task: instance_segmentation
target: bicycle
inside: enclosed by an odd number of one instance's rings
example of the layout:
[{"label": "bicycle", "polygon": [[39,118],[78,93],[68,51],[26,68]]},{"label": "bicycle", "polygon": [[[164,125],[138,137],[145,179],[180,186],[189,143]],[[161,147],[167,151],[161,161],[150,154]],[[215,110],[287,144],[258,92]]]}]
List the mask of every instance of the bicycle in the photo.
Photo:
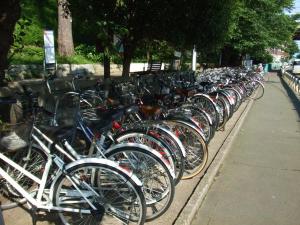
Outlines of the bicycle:
[{"label": "bicycle", "polygon": [[[0,159],[7,171],[0,167],[0,174],[6,185],[15,193],[23,198],[20,202],[24,202],[26,200],[33,209],[49,211],[57,211],[61,220],[65,224],[80,224],[84,221],[93,221],[93,223],[101,224],[103,222],[117,224],[121,221],[126,224],[143,224],[146,217],[146,212],[145,199],[142,190],[142,184],[138,178],[130,171],[126,170],[112,161],[106,159],[92,158],[85,158],[77,159],[36,127],[33,126],[31,134],[33,141],[31,142],[27,152],[27,157],[15,157],[15,160],[23,160],[21,166],[0,152]],[[7,209],[17,206],[18,202],[0,206],[3,209]],[[42,159],[38,167],[32,167],[33,160]],[[59,157],[54,150],[65,156],[71,162],[66,162],[64,158]],[[67,142],[64,142],[65,146],[69,146]]]}]

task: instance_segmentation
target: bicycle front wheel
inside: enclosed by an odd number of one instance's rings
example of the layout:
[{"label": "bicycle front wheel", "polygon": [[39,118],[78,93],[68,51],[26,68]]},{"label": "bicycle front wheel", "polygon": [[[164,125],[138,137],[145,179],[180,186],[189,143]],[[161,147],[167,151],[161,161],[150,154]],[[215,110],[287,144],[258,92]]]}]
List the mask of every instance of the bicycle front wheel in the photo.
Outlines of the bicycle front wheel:
[{"label": "bicycle front wheel", "polygon": [[107,163],[102,163],[82,163],[68,169],[65,174],[60,176],[55,185],[54,190],[54,205],[63,208],[59,213],[60,218],[64,224],[112,224],[116,225],[120,224],[135,224],[137,225],[144,224],[146,213],[145,199],[141,187],[136,184],[133,179],[130,178],[128,174],[119,169],[115,166],[112,166]]},{"label": "bicycle front wheel", "polygon": [[187,155],[185,159],[184,172],[182,179],[189,179],[194,177],[199,174],[203,175],[203,173],[208,157],[208,152],[206,143],[204,138],[196,128],[189,124],[183,121],[169,120],[165,122],[181,141],[184,146],[186,150]]},{"label": "bicycle front wheel", "polygon": [[173,178],[170,172],[170,167],[167,167],[167,161],[154,150],[149,148],[146,146],[138,145],[141,147],[134,147],[133,144],[124,143],[122,147],[109,150],[105,151],[105,156],[109,159],[118,162],[120,166],[124,168],[132,171],[141,181],[143,185],[143,190],[146,201],[147,211],[146,216],[146,220],[149,221],[154,219],[162,215],[169,207],[173,200],[175,191],[175,186]]},{"label": "bicycle front wheel", "polygon": [[256,100],[260,99],[264,94],[264,86],[262,82],[255,80],[257,81],[253,81],[254,91],[250,97],[251,99]]}]

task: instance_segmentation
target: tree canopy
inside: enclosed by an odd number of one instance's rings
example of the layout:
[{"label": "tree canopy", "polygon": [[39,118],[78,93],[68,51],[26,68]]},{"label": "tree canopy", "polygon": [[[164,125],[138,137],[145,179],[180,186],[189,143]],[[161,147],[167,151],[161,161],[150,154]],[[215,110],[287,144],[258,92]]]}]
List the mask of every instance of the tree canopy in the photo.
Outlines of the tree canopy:
[{"label": "tree canopy", "polygon": [[268,58],[268,49],[273,48],[279,48],[283,49],[288,46],[292,46],[292,38],[296,28],[297,23],[295,21],[292,17],[284,13],[284,9],[290,9],[293,5],[293,0],[250,0],[248,1],[240,0],[233,14],[232,23],[231,25],[232,29],[228,35],[228,40],[225,44],[225,47],[223,53],[225,53],[225,58],[229,56],[228,52],[233,53],[235,56],[233,60],[227,59],[226,63],[232,64],[239,63],[242,56],[248,54],[253,58],[260,58],[258,59]]},{"label": "tree canopy", "polygon": [[82,1],[70,0],[71,4],[71,10],[74,14],[74,23],[78,22],[81,32],[88,36],[84,39],[95,43],[99,38],[103,45],[110,46],[112,39],[112,35],[116,35],[120,37],[124,48],[123,69],[123,75],[127,75],[129,71],[129,64],[137,47],[142,45],[146,41],[152,42],[154,40],[165,41],[179,49],[184,49],[191,48],[196,44],[201,51],[222,46],[227,34],[232,11],[236,4],[236,0],[176,0],[171,1],[167,0],[141,0],[137,1],[131,0],[105,0],[101,1],[93,0]]},{"label": "tree canopy", "polygon": [[[217,60],[222,52],[222,65],[240,65],[241,60],[247,53],[255,60],[268,61],[270,57],[268,50],[272,48],[281,48],[290,53],[298,50],[292,39],[297,24],[295,21],[300,15],[289,16],[285,12],[293,7],[293,0],[163,0],[87,0],[83,1],[69,0],[70,5],[75,45],[88,46],[95,46],[98,53],[104,52],[104,63],[109,62],[110,56],[119,54],[114,43],[114,38],[118,36],[123,45],[124,50],[121,56],[123,63],[123,75],[128,75],[130,63],[133,57],[148,51],[154,52],[156,56],[171,58],[174,50],[182,51],[191,50],[195,44],[202,60],[210,58]],[[15,0],[13,1],[3,1],[1,8],[7,17],[12,19],[9,30],[13,29],[16,20],[23,16],[16,27],[15,42],[32,46],[42,46],[42,30],[46,28],[57,29],[57,0]],[[0,72],[3,79],[3,71],[8,66],[7,56],[9,47],[12,43],[12,32],[7,32],[1,37],[9,41],[1,42],[5,50],[1,52]],[[21,31],[26,23],[26,32]],[[157,55],[157,51],[163,51]],[[22,12],[20,16],[20,5]]]}]

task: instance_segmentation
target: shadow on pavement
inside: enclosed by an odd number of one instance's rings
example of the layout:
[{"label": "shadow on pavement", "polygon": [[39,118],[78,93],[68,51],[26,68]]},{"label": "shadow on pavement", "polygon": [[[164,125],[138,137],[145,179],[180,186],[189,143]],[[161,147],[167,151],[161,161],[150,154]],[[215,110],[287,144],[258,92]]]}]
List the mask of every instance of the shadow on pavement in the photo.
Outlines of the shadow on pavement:
[{"label": "shadow on pavement", "polygon": [[281,83],[285,90],[286,90],[287,94],[288,95],[298,114],[299,119],[300,117],[300,101],[298,97],[296,95],[291,88],[291,87],[288,86],[281,76],[279,76]]},{"label": "shadow on pavement", "polygon": [[44,222],[55,225],[61,225],[62,223],[57,213],[58,212],[44,212],[40,213],[35,211],[35,210],[28,209],[28,208],[22,205],[19,206],[30,215],[32,220],[32,225],[36,225],[42,222],[42,223]]},{"label": "shadow on pavement", "polygon": [[275,83],[279,83],[281,82],[273,81],[265,81],[265,83],[271,83],[269,84]]}]

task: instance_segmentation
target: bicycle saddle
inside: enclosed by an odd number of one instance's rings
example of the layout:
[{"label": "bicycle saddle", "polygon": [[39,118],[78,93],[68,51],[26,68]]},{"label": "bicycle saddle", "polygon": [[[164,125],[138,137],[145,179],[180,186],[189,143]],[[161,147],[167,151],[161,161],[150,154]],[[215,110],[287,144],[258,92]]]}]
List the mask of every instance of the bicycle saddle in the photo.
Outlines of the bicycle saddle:
[{"label": "bicycle saddle", "polygon": [[151,117],[156,116],[154,117],[160,116],[162,111],[161,107],[157,106],[143,105],[141,105],[140,108],[141,112],[147,117]]}]

